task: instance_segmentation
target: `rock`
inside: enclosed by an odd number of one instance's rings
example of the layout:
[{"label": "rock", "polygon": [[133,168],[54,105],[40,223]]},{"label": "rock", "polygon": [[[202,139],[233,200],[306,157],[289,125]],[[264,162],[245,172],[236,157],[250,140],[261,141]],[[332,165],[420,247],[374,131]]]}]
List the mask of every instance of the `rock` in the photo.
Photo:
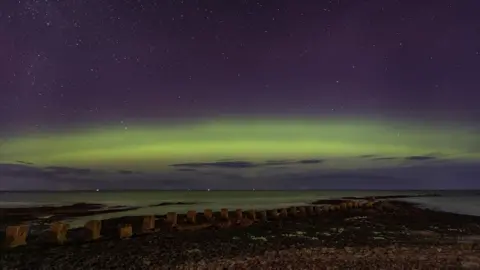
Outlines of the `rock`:
[{"label": "rock", "polygon": [[416,231],[416,230],[414,231],[410,231],[410,234],[416,236],[431,237],[435,237],[439,236],[439,234],[435,232],[426,230]]},{"label": "rock", "polygon": [[480,269],[480,264],[475,262],[469,261],[462,261],[461,264],[462,268],[467,269]]},{"label": "rock", "polygon": [[467,236],[462,236],[458,238],[458,242],[463,243],[480,243],[480,235],[469,235]]}]

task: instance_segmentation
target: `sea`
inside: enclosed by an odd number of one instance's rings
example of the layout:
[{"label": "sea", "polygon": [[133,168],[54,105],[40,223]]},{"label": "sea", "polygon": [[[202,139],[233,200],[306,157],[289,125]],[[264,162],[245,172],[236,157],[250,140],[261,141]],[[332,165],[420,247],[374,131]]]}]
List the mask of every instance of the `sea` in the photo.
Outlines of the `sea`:
[{"label": "sea", "polygon": [[[223,208],[234,209],[268,209],[294,206],[307,205],[316,200],[323,199],[337,199],[343,197],[355,197],[378,196],[436,194],[440,196],[431,196],[407,198],[401,200],[417,203],[422,207],[456,213],[480,216],[480,190],[460,190],[450,191],[426,190],[405,191],[393,190],[388,191],[372,190],[320,190],[298,191],[262,191],[258,190],[244,191],[213,191],[207,190],[201,191],[98,191],[38,192],[0,192],[0,208],[8,208],[69,205],[77,203],[91,203],[105,205],[106,208],[119,206],[132,207],[141,207],[137,209],[121,212],[103,214],[66,220],[72,227],[82,226],[87,220],[96,219],[105,219],[124,216],[149,215],[153,214],[160,215],[172,211],[179,213],[184,213],[189,210],[203,211],[205,209],[219,210]],[[167,205],[155,206],[159,204]]]}]

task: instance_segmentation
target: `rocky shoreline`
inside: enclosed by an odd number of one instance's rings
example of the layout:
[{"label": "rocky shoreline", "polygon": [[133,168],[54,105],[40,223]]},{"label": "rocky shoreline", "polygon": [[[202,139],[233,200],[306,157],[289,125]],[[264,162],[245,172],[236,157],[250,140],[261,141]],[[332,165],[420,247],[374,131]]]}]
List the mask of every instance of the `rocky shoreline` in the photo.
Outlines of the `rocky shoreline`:
[{"label": "rocky shoreline", "polygon": [[[228,228],[219,228],[214,226],[194,231],[164,229],[122,240],[111,237],[88,243],[72,243],[61,246],[29,245],[8,250],[2,250],[0,256],[0,265],[5,269],[225,269],[408,269],[480,269],[480,246],[480,217],[455,214],[419,208],[412,204],[399,201],[378,201],[370,208],[343,209],[336,211],[326,211],[314,216],[281,218],[255,223],[250,226],[232,226]],[[106,226],[102,231],[115,230],[113,226]]]}]

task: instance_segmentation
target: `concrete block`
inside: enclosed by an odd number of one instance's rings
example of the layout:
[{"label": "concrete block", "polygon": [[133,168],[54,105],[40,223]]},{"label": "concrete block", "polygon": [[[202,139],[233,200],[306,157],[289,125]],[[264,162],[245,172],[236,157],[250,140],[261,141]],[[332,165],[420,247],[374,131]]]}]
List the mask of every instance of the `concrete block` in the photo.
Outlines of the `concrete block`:
[{"label": "concrete block", "polygon": [[188,223],[195,224],[196,222],[196,215],[197,215],[196,211],[192,210],[191,210],[189,211],[188,211],[186,215],[187,221]]},{"label": "concrete block", "polygon": [[214,217],[213,219],[213,211],[210,209],[205,209],[204,211],[204,215],[208,222],[209,221],[213,221]]},{"label": "concrete block", "polygon": [[131,237],[133,233],[132,226],[131,224],[123,224],[118,227],[119,238],[123,239]]},{"label": "concrete block", "polygon": [[249,210],[247,213],[247,218],[251,219],[249,220],[255,221],[256,219],[256,211],[254,210]]},{"label": "concrete block", "polygon": [[177,213],[175,212],[168,212],[166,215],[166,221],[169,225],[173,227],[177,226]]},{"label": "concrete block", "polygon": [[221,219],[226,220],[230,219],[229,218],[229,216],[228,209],[224,208],[222,208],[220,212],[221,218]]},{"label": "concrete block", "polygon": [[259,212],[260,220],[263,221],[268,221],[267,211],[263,210]]},{"label": "concrete block", "polygon": [[299,208],[298,206],[298,215],[302,217],[305,217],[306,215],[306,208],[304,206],[300,206]]},{"label": "concrete block", "polygon": [[243,210],[241,209],[236,209],[236,219],[238,220],[242,220],[243,218]]},{"label": "concrete block", "polygon": [[5,246],[11,248],[19,246],[26,245],[26,240],[28,233],[29,229],[29,225],[21,225],[17,226],[8,226],[6,229],[6,239]]},{"label": "concrete block", "polygon": [[276,219],[280,218],[279,217],[279,214],[277,209],[272,209],[274,210],[268,210],[267,213],[267,218]]},{"label": "concrete block", "polygon": [[306,211],[307,209],[307,214],[310,216],[316,215],[316,213],[314,207],[315,206],[307,206]]},{"label": "concrete block", "polygon": [[314,208],[317,215],[319,215],[323,212],[323,208],[320,206],[315,206]]},{"label": "concrete block", "polygon": [[62,244],[66,242],[67,240],[67,234],[69,227],[69,225],[64,223],[58,222],[52,223],[50,228],[54,239],[51,239],[55,242],[59,244]]},{"label": "concrete block", "polygon": [[152,216],[146,216],[143,218],[142,227],[142,232],[144,232],[144,233],[153,231],[155,228],[155,216],[151,215]]},{"label": "concrete block", "polygon": [[354,208],[354,202],[350,201],[348,202],[347,203],[347,208],[350,209]]},{"label": "concrete block", "polygon": [[289,207],[288,212],[289,215],[293,217],[296,217],[297,215],[297,208],[295,207]]},{"label": "concrete block", "polygon": [[288,213],[286,208],[282,208],[281,210],[280,208],[279,215],[281,218],[285,218],[288,217]]},{"label": "concrete block", "polygon": [[100,238],[101,226],[101,221],[99,220],[89,220],[84,226],[89,232],[90,233],[88,241],[89,240],[95,240]]}]

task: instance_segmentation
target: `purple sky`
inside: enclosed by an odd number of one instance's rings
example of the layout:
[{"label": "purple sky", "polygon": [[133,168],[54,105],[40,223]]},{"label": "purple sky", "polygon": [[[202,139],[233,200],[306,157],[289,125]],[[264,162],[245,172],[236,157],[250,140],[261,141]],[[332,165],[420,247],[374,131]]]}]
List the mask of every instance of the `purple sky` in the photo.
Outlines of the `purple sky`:
[{"label": "purple sky", "polygon": [[69,0],[61,1],[21,0],[0,2],[0,134],[60,128],[67,125],[100,123],[115,125],[161,119],[188,119],[236,116],[246,118],[269,116],[328,116],[332,115],[398,117],[409,119],[464,120],[480,123],[480,15],[480,0],[451,1],[441,0],[409,1],[386,0],[302,1],[275,0],[267,1],[173,1]]},{"label": "purple sky", "polygon": [[20,127],[47,127],[66,123],[102,121],[113,122],[130,119],[212,116],[235,114],[244,115],[289,113],[314,115],[328,113],[343,114],[371,113],[375,114],[478,119],[480,110],[478,105],[480,73],[480,20],[476,11],[480,10],[480,2],[474,0],[458,1],[235,1],[71,1],[32,1],[3,1],[0,5],[0,125],[10,130]]}]

